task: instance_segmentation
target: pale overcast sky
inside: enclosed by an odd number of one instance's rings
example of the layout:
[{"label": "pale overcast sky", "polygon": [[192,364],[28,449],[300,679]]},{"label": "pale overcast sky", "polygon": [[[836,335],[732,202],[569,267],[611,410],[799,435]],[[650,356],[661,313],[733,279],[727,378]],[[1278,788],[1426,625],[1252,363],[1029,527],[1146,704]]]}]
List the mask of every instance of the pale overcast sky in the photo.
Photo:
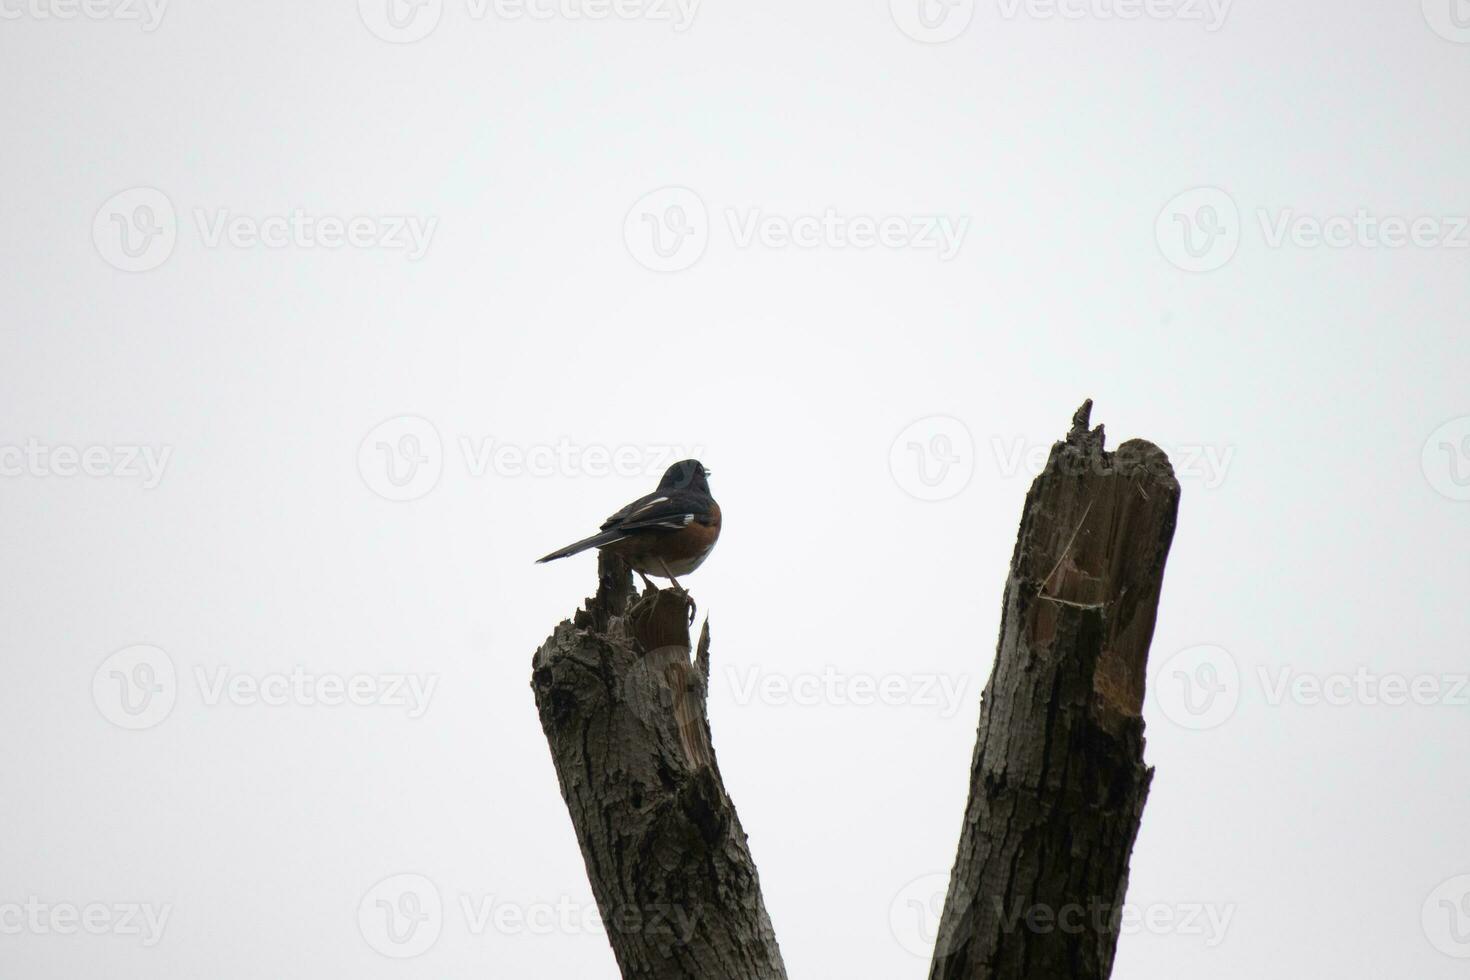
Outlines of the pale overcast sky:
[{"label": "pale overcast sky", "polygon": [[1158,768],[1136,847],[1116,975],[1132,979],[1461,977],[1470,954],[1470,808],[1461,753],[1470,729],[1465,592],[1470,569],[1470,194],[1470,8],[1462,1],[1124,0],[743,0],[422,0],[176,5],[165,0],[0,0],[0,305],[0,591],[0,771],[0,975],[25,979],[617,977],[528,689],[532,651],[595,585],[593,556],[532,565],[653,486],[667,462],[697,455],[726,514],[722,541],[688,584],[713,622],[713,737],[792,977],[921,978],[960,828],[981,691],[992,662],[1004,577],[1028,481],[1085,396],[1111,439],[1149,438],[1169,450],[1184,490],[1151,659],[1146,759]]}]

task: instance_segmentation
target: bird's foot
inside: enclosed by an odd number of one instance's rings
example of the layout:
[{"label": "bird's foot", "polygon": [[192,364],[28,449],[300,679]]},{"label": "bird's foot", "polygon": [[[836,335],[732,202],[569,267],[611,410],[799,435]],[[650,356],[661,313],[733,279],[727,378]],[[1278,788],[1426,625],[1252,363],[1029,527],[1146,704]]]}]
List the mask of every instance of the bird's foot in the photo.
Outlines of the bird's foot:
[{"label": "bird's foot", "polygon": [[692,626],[695,620],[697,612],[697,603],[689,592],[675,582],[676,594],[685,601],[688,607],[688,623]]},{"label": "bird's foot", "polygon": [[692,595],[677,580],[671,579],[671,586],[659,591],[661,599],[663,595],[668,595],[671,601],[681,601],[686,605],[689,626],[693,624],[697,611],[697,604]]}]

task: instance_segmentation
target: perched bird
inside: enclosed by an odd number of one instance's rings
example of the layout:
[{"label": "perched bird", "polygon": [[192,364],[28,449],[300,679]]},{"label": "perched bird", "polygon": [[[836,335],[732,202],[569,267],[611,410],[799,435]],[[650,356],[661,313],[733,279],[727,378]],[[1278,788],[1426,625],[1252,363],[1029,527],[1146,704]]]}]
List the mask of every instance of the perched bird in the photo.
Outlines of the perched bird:
[{"label": "perched bird", "polygon": [[669,579],[680,592],[685,591],[675,576],[689,574],[699,567],[712,551],[721,530],[721,510],[710,494],[708,482],[709,471],[697,460],[684,460],[668,468],[655,491],[627,505],[603,522],[599,533],[574,543],[537,560],[543,563],[574,555],[594,547],[619,554],[650,588],[649,574]]}]

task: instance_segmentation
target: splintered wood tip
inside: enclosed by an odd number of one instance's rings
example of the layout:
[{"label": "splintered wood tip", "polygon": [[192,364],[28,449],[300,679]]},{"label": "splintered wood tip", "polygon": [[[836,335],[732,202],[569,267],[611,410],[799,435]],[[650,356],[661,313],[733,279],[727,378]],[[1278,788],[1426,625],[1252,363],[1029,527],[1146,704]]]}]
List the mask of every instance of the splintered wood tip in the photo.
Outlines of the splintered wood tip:
[{"label": "splintered wood tip", "polygon": [[1085,435],[1090,429],[1090,415],[1093,405],[1093,400],[1088,397],[1076,411],[1072,418],[1071,436]]}]

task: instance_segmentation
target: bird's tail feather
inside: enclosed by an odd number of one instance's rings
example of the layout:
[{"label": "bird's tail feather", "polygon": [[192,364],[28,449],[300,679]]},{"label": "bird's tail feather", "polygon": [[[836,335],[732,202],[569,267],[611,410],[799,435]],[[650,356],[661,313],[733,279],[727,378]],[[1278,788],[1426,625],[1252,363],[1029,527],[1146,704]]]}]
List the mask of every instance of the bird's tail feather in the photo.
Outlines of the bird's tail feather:
[{"label": "bird's tail feather", "polygon": [[538,559],[537,563],[545,563],[574,555],[594,547],[601,547],[621,540],[624,536],[622,532],[615,530],[602,532],[574,543]]}]

